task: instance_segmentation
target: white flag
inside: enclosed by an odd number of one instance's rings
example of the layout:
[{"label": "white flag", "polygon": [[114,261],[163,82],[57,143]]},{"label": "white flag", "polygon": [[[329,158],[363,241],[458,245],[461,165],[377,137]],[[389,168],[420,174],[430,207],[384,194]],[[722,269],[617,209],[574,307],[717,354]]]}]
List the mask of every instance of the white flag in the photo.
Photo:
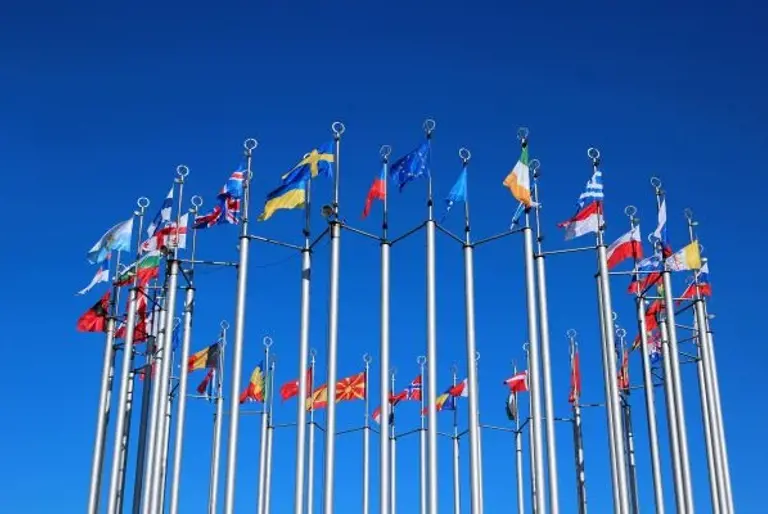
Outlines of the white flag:
[{"label": "white flag", "polygon": [[90,291],[96,284],[109,281],[109,272],[108,268],[99,268],[95,275],[92,279],[90,283],[85,288],[80,291],[75,294],[77,295],[84,295]]}]

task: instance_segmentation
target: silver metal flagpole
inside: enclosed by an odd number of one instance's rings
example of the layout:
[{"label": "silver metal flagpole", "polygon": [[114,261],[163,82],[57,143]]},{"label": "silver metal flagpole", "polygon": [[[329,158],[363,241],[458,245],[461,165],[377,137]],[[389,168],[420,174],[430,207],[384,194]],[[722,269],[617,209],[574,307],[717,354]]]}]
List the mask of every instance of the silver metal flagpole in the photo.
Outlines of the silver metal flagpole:
[{"label": "silver metal flagpole", "polygon": [[[451,398],[454,403],[452,444],[453,452],[453,508],[454,514],[460,514],[461,510],[460,478],[459,455],[458,413],[458,403],[455,398]],[[454,387],[457,385],[457,367],[454,363],[452,366],[452,383]],[[468,382],[467,387],[470,387]]]},{"label": "silver metal flagpole", "polygon": [[363,437],[363,496],[362,500],[363,504],[362,509],[363,514],[368,514],[370,501],[369,497],[370,489],[370,436],[369,413],[369,377],[371,357],[366,353],[363,357],[365,372],[364,378],[365,382],[364,414]]},{"label": "silver metal flagpole", "polygon": [[[427,514],[427,447],[425,421],[426,388],[424,386],[425,366],[427,358],[423,356],[418,356],[417,361],[420,367],[421,391],[420,431],[420,457],[419,461],[420,467],[420,514]],[[430,389],[429,394],[433,394]]]},{"label": "silver metal flagpole", "polygon": [[[528,371],[531,409],[532,442],[534,449],[533,462],[536,487],[535,501],[538,514],[545,514],[546,508],[543,454],[541,417],[541,399],[540,395],[541,385],[539,372],[540,368],[536,296],[534,270],[534,257],[533,238],[531,225],[530,208],[525,210],[525,225],[522,229],[524,244],[525,279],[526,289],[527,320],[530,364]],[[517,133],[522,149],[528,145],[528,128],[520,128]]]},{"label": "silver metal flagpole", "polygon": [[[603,239],[604,225],[602,216],[597,234],[597,252],[599,273],[598,278],[602,300],[601,304],[603,322],[605,326],[602,348],[604,369],[604,375],[607,382],[606,387],[606,403],[611,405],[609,425],[615,445],[615,469],[617,477],[619,508],[619,512],[623,514],[629,514],[629,505],[625,451],[622,436],[622,427],[620,413],[620,400],[618,391],[616,362],[614,357],[615,353],[614,327],[610,285],[608,271],[606,246]],[[598,170],[600,159],[600,152],[595,148],[589,148],[587,153],[591,160],[594,173]]]},{"label": "silver metal flagpole", "polygon": [[[548,474],[550,511],[554,514],[559,514],[559,494],[555,429],[555,418],[552,387],[548,314],[545,261],[542,246],[543,237],[541,229],[539,207],[534,208],[534,215],[536,230],[536,242],[537,248],[534,257],[536,272],[537,294],[539,316],[541,356],[545,410],[547,454],[547,468]],[[530,169],[533,174],[533,194],[535,202],[539,203],[538,179],[540,175],[540,162],[534,158],[530,163]]]},{"label": "silver metal flagpole", "polygon": [[[265,396],[261,414],[260,452],[259,457],[258,494],[257,514],[265,514],[266,496],[267,460],[268,446],[268,433],[269,420],[267,399]],[[263,343],[265,350],[264,364],[265,376],[264,381],[266,390],[270,377],[270,348],[273,342],[269,336],[263,337]]]},{"label": "silver metal flagpole", "polygon": [[127,474],[127,464],[130,439],[132,414],[134,399],[135,377],[135,372],[131,371],[129,378],[129,383],[128,398],[126,406],[126,419],[125,432],[123,436],[123,446],[121,454],[120,473],[120,481],[118,495],[118,511],[123,512],[125,485]]},{"label": "silver metal flagpole", "polygon": [[[675,321],[675,310],[670,271],[664,262],[662,273],[663,293],[669,342],[669,354],[665,356],[670,362],[671,377],[675,400],[675,413],[677,420],[684,490],[688,512],[694,512],[691,475],[687,438],[683,396],[680,372],[679,353]],[[661,206],[663,192],[660,185],[654,185],[657,201],[657,206]]]},{"label": "silver metal flagpole", "polygon": [[301,296],[299,356],[297,416],[294,505],[294,514],[304,514],[304,486],[305,470],[307,418],[306,399],[308,395],[307,370],[309,355],[310,300],[311,284],[311,268],[312,252],[310,239],[311,235],[311,179],[306,184],[304,242],[301,252]]},{"label": "silver metal flagpole", "polygon": [[[265,487],[265,496],[264,513],[269,514],[271,511],[271,494],[272,472],[273,441],[274,437],[274,422],[273,417],[274,395],[274,374],[276,363],[276,356],[273,355],[270,368],[269,377],[269,388],[267,391],[269,404],[268,415],[267,450],[266,472]],[[265,397],[265,407],[267,399]]]},{"label": "silver metal flagpole", "polygon": [[[480,457],[481,451],[480,439],[478,385],[479,383],[476,362],[477,349],[476,345],[475,332],[474,280],[473,259],[473,247],[471,241],[469,207],[469,195],[465,193],[464,207],[465,233],[463,249],[464,257],[466,339],[468,390],[468,411],[470,450],[471,513],[476,514],[482,513],[482,490]],[[454,433],[455,487],[458,491],[458,440],[456,423],[454,423]],[[465,148],[461,148],[458,153],[465,171],[471,158],[471,152]]]},{"label": "silver metal flagpole", "polygon": [[[537,478],[535,471],[535,456],[536,450],[534,442],[534,435],[533,424],[531,423],[532,415],[532,410],[530,398],[529,399],[528,436],[529,444],[529,458],[530,480],[531,504],[531,513],[538,514],[537,489],[538,489]],[[524,343],[523,348],[526,355],[528,386],[530,391],[530,376],[531,370],[530,347],[530,343]]]},{"label": "silver metal flagpole", "polygon": [[223,394],[223,374],[225,357],[224,356],[227,332],[229,325],[227,321],[220,321],[221,331],[219,342],[219,360],[215,371],[216,387],[215,410],[214,415],[210,478],[209,491],[209,503],[208,514],[217,514],[217,509],[220,462],[221,436],[223,421],[223,405],[224,401]]},{"label": "silver metal flagpole", "polygon": [[[428,209],[428,218],[426,224],[426,267],[427,349],[426,353],[429,385],[427,389],[429,396],[427,401],[428,427],[427,435],[428,443],[428,508],[430,514],[438,514],[438,476],[437,433],[438,429],[437,416],[437,352],[436,329],[436,298],[435,263],[435,223],[433,212],[432,175],[429,169],[427,205]],[[427,142],[431,145],[431,139],[436,125],[434,120],[426,119],[423,125]]]},{"label": "silver metal flagpole", "polygon": [[235,486],[237,462],[237,450],[239,427],[239,390],[242,373],[242,360],[244,340],[246,299],[249,245],[248,225],[250,186],[252,178],[252,154],[258,143],[255,139],[249,138],[244,141],[244,145],[246,161],[246,175],[243,181],[242,217],[239,240],[239,259],[237,277],[237,283],[232,366],[232,377],[230,397],[230,418],[229,435],[227,443],[227,462],[225,484],[225,497],[224,514],[234,514]]},{"label": "silver metal flagpole", "polygon": [[166,404],[165,431],[163,439],[163,447],[161,475],[160,498],[159,504],[164,510],[165,502],[165,496],[167,488],[167,469],[170,441],[170,430],[172,418],[173,404],[174,396],[172,392],[168,397]]},{"label": "silver metal flagpole", "polygon": [[[572,403],[573,425],[573,431],[575,455],[576,475],[578,506],[578,514],[587,514],[587,502],[585,478],[585,472],[581,415],[580,398],[581,390],[573,390],[574,395]],[[569,344],[572,376],[574,371],[574,360],[578,349],[578,345],[576,341],[577,332],[573,329],[568,329],[566,333],[569,340]]]},{"label": "silver metal flagpole", "polygon": [[334,505],[336,416],[336,396],[335,385],[337,381],[339,290],[339,276],[341,223],[339,217],[340,151],[340,140],[345,128],[343,123],[337,121],[332,124],[335,144],[335,165],[333,202],[328,220],[331,245],[330,255],[328,344],[327,357],[327,402],[325,444],[324,489],[324,514],[334,514]]},{"label": "silver metal flagpole", "polygon": [[[132,386],[130,382],[132,368],[135,325],[136,319],[138,287],[138,274],[136,274],[129,295],[126,329],[123,347],[123,354],[121,366],[120,385],[117,408],[117,415],[114,438],[107,514],[118,514],[121,455],[123,450],[124,436],[126,424],[126,409],[128,401],[128,393]],[[143,227],[143,219],[146,209],[149,205],[149,200],[143,197],[137,201],[139,208],[134,214],[139,220],[139,229],[137,233],[141,234]]]},{"label": "silver metal flagpole", "polygon": [[697,346],[698,358],[696,362],[700,396],[704,434],[707,457],[707,462],[710,486],[710,496],[713,514],[721,514],[721,493],[715,454],[716,450],[713,444],[713,428],[710,421],[711,419],[709,393],[704,372],[701,329],[696,314],[694,320],[694,331],[698,339]]},{"label": "silver metal flagpole", "polygon": [[[629,403],[629,390],[621,392],[621,401],[623,429],[627,460],[627,471],[629,487],[630,506],[633,514],[639,514],[639,503],[637,485],[634,445],[634,437],[631,420],[631,407]],[[615,332],[619,340],[620,355],[623,363],[623,357],[626,345],[625,339],[626,335],[626,330],[622,327],[617,327]]]},{"label": "silver metal flagpole", "polygon": [[[514,391],[515,405],[515,444],[516,466],[516,480],[517,502],[517,510],[518,514],[524,514],[524,495],[523,472],[523,462],[522,433],[520,423],[518,393]],[[517,368],[513,362],[513,376],[517,374]]]},{"label": "silver metal flagpole", "polygon": [[[646,321],[645,302],[637,290],[636,307],[639,334],[641,345],[641,354],[646,412],[646,417],[648,429],[655,508],[656,514],[663,514],[665,509],[664,503],[661,467],[654,395],[654,386],[650,359],[648,351],[648,331]],[[625,213],[629,219],[630,228],[633,229],[637,226],[638,220],[635,216],[637,210],[635,206],[631,205],[625,208]],[[637,259],[634,258],[634,269],[637,270]],[[636,275],[636,280],[641,278]]]},{"label": "silver metal flagpole", "polygon": [[[173,332],[179,271],[178,244],[174,244],[171,255],[168,261],[168,286],[166,308],[166,326],[159,377],[159,394],[163,415],[157,418],[155,438],[155,449],[151,463],[152,474],[147,484],[150,489],[150,512],[155,513],[163,510],[164,504],[165,467],[167,454],[166,434],[169,428],[168,404],[170,400],[170,386],[173,356],[172,350]],[[176,182],[179,186],[176,224],[177,230],[180,223],[183,192],[186,177],[189,173],[189,169],[184,165],[180,165],[176,168],[177,176]]]},{"label": "silver metal flagpole", "polygon": [[[99,510],[99,504],[101,489],[101,482],[106,434],[110,412],[111,395],[114,375],[115,347],[114,343],[115,325],[118,288],[113,285],[110,306],[110,311],[106,324],[106,336],[97,417],[90,481],[88,508],[88,514],[97,514]],[[120,251],[117,255],[116,270],[120,267]]]},{"label": "silver metal flagpole", "polygon": [[[315,454],[314,447],[315,440],[314,401],[311,401],[309,407],[308,440],[307,486],[307,505],[306,514],[313,514],[314,506],[314,460]],[[311,380],[308,389],[310,395],[314,392],[316,353],[316,349],[310,349],[310,376]],[[298,400],[306,403],[306,398]]]},{"label": "silver metal flagpole", "polygon": [[[389,425],[389,419],[387,420],[388,426],[388,430],[390,437],[390,450],[389,454],[390,460],[390,466],[389,470],[390,474],[390,499],[389,508],[392,514],[396,514],[396,438],[394,414],[395,410],[394,404],[392,407],[392,423]],[[391,391],[395,391],[395,384],[396,368],[391,369]]]},{"label": "silver metal flagpole", "polygon": [[[478,428],[477,432],[478,434],[477,443],[479,488],[480,508],[480,514],[483,514],[484,510],[484,503],[483,505],[484,497],[483,487],[484,481],[483,474],[482,431],[479,420],[479,405],[477,410],[478,422]],[[475,363],[477,379],[475,389],[479,398],[479,368],[480,352],[475,352]]]},{"label": "silver metal flagpole", "polygon": [[[380,242],[381,260],[381,284],[380,303],[381,328],[380,337],[380,397],[381,409],[380,458],[380,487],[379,510],[380,514],[387,514],[395,511],[394,500],[394,480],[390,480],[390,473],[394,474],[390,469],[390,445],[393,446],[392,453],[394,454],[394,434],[390,435],[391,429],[389,423],[390,413],[394,411],[394,406],[390,404],[389,398],[395,388],[390,389],[390,336],[389,332],[390,318],[389,312],[390,306],[390,255],[391,243],[388,238],[388,201],[387,197],[388,169],[389,158],[391,154],[391,146],[383,145],[380,149],[380,154],[384,179],[384,192],[382,222],[382,233]],[[391,379],[394,383],[394,372]],[[390,486],[393,492],[390,496]]]}]

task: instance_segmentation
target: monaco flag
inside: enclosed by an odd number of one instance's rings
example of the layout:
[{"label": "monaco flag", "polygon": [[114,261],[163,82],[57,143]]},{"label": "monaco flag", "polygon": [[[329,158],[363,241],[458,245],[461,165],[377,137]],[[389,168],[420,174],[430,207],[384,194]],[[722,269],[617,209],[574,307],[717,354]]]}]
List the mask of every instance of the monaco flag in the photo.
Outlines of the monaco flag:
[{"label": "monaco flag", "polygon": [[620,237],[609,246],[607,250],[607,258],[608,268],[612,269],[621,262],[629,258],[633,258],[636,260],[642,259],[642,245],[639,226],[634,226],[631,230]]}]

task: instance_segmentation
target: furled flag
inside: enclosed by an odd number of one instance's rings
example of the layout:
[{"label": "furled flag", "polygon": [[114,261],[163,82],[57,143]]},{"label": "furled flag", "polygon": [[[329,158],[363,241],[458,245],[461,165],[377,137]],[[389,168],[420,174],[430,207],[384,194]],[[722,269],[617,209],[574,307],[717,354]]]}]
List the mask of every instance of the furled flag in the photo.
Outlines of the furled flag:
[{"label": "furled flag", "polygon": [[702,265],[698,241],[693,241],[666,259],[665,264],[670,271],[679,271],[696,270],[700,269]]},{"label": "furled flag", "polygon": [[395,185],[402,191],[406,184],[417,178],[424,176],[430,177],[429,162],[430,144],[426,141],[417,148],[394,162],[390,167],[389,172],[389,176]]},{"label": "furled flag", "polygon": [[[211,367],[207,372],[205,377],[197,387],[196,390],[198,394],[203,395],[212,396],[210,389],[209,391],[216,369]],[[206,390],[209,390],[207,394]]]},{"label": "furled flag", "polygon": [[148,239],[151,239],[154,235],[158,228],[162,227],[171,222],[171,216],[173,199],[174,187],[172,186],[167,196],[163,201],[159,210],[152,221],[147,228],[147,233]]},{"label": "furled flag", "polygon": [[366,396],[366,372],[361,372],[357,374],[343,379],[337,382],[336,387],[336,402],[355,400],[364,400]]},{"label": "furled flag", "polygon": [[600,223],[600,219],[602,215],[602,202],[598,201],[594,201],[578,211],[572,218],[566,221],[559,223],[558,227],[566,229],[565,240],[570,240],[582,236],[586,234],[598,232]]},{"label": "furled flag", "polygon": [[259,402],[265,402],[267,382],[266,382],[263,370],[263,360],[254,368],[249,383],[245,390],[241,393],[239,401],[242,404],[249,400]]},{"label": "furled flag", "polygon": [[306,400],[306,410],[315,410],[327,407],[327,403],[328,399],[327,394],[327,384],[323,384],[315,389],[312,393]]},{"label": "furled flag", "polygon": [[102,298],[80,317],[77,322],[77,330],[81,332],[104,332],[106,329],[106,322],[109,314],[110,300],[110,291],[107,291]]},{"label": "furled flag", "polygon": [[453,187],[446,198],[446,210],[443,219],[447,216],[454,203],[459,202],[466,202],[467,186],[467,170],[465,166]]},{"label": "furled flag", "polygon": [[523,143],[523,145],[520,157],[514,167],[504,180],[503,185],[509,189],[514,197],[526,207],[531,207],[537,205],[532,200],[530,186],[530,174],[527,143]]},{"label": "furled flag", "polygon": [[650,332],[650,336],[648,342],[648,350],[650,358],[651,364],[655,364],[661,359],[662,355],[662,344],[660,335],[659,331]]},{"label": "furled flag", "polygon": [[93,246],[88,252],[87,257],[90,262],[96,264],[103,262],[111,251],[126,251],[130,249],[132,236],[133,222],[133,216],[130,219],[117,224],[108,230]]},{"label": "furled flag", "polygon": [[527,371],[522,371],[516,373],[511,377],[505,380],[504,384],[508,386],[511,392],[519,393],[528,391],[528,382]]},{"label": "furled flag", "polygon": [[[148,304],[146,292],[143,288],[138,288],[136,298],[136,308],[133,340],[135,343],[147,341],[150,332],[151,324],[151,317],[152,311],[148,309]],[[127,319],[123,319],[115,331],[115,339],[125,338],[127,329]],[[127,301],[126,310],[127,311],[131,301]]]},{"label": "furled flag", "polygon": [[689,284],[676,303],[680,304],[684,299],[695,298],[697,289],[700,296],[703,297],[712,295],[712,291],[708,276],[708,263],[704,263],[698,272],[694,281],[690,284]]},{"label": "furled flag", "polygon": [[263,212],[258,216],[258,221],[267,221],[277,210],[286,209],[295,209],[304,207],[306,198],[306,181],[298,180],[300,181],[281,185],[267,195]]},{"label": "furled flag", "polygon": [[166,226],[155,233],[153,237],[145,241],[142,245],[141,250],[145,252],[150,252],[174,248],[185,249],[186,247],[187,230],[189,213],[184,213],[179,219],[178,226],[175,221],[170,223]]},{"label": "furled flag", "polygon": [[571,365],[570,394],[569,392],[569,403],[573,403],[578,402],[578,400],[581,396],[581,385],[580,362],[579,350],[576,348],[573,354]]},{"label": "furled flag", "polygon": [[136,262],[119,273],[115,281],[115,285],[119,287],[127,285],[132,283],[134,278],[138,274],[138,285],[142,286],[159,276],[159,267],[162,259],[162,255],[157,249],[145,254]]},{"label": "furled flag", "polygon": [[618,383],[618,388],[623,391],[629,392],[630,388],[629,369],[629,351],[625,349],[622,356],[622,363],[618,375],[617,379]]},{"label": "furled flag", "polygon": [[595,169],[592,176],[585,186],[585,191],[580,196],[578,202],[579,208],[582,209],[590,203],[597,202],[601,202],[604,198],[602,179],[602,171]]},{"label": "furled flag", "polygon": [[667,220],[666,203],[666,199],[662,198],[661,204],[660,204],[658,212],[658,221],[657,226],[652,235],[653,238],[660,242],[665,247],[667,243],[667,233],[666,224]]},{"label": "furled flag", "polygon": [[510,391],[505,405],[505,409],[508,419],[512,421],[516,421],[517,419],[518,412],[516,394]]},{"label": "furled flag", "polygon": [[220,224],[239,224],[240,207],[243,194],[245,171],[241,165],[230,177],[222,188],[216,198],[218,203],[214,206],[212,210],[204,215],[196,216],[193,222],[193,229],[205,229]]},{"label": "furled flag", "polygon": [[213,368],[218,366],[218,362],[220,354],[220,346],[219,342],[217,342],[197,352],[188,358],[187,365],[187,371],[191,372],[196,370]]},{"label": "furled flag", "polygon": [[[299,394],[299,380],[295,379],[282,385],[280,389],[280,395],[283,402]],[[306,380],[307,388],[308,394],[312,383],[312,369],[311,367],[306,370]]]},{"label": "furled flag", "polygon": [[607,259],[608,269],[612,269],[624,260],[631,258],[637,260],[642,259],[642,244],[639,225],[634,225],[631,230],[620,237],[609,246],[607,250]]},{"label": "furled flag", "polygon": [[449,394],[454,397],[468,397],[468,389],[467,384],[468,382],[466,377],[462,382],[458,383],[449,390]]},{"label": "furled flag", "polygon": [[382,170],[380,176],[375,179],[374,180],[367,194],[362,216],[364,220],[369,214],[374,200],[379,200],[384,201],[386,198],[386,174],[384,170]]},{"label": "furled flag", "polygon": [[291,169],[288,173],[284,174],[281,178],[283,184],[289,184],[317,177],[319,175],[328,178],[333,178],[333,169],[332,165],[335,161],[334,142],[330,141],[313,150],[305,155],[302,160]]},{"label": "furled flag", "polygon": [[108,268],[104,266],[100,266],[96,273],[88,285],[83,289],[76,293],[77,296],[81,296],[87,294],[96,284],[109,281],[109,272]]}]

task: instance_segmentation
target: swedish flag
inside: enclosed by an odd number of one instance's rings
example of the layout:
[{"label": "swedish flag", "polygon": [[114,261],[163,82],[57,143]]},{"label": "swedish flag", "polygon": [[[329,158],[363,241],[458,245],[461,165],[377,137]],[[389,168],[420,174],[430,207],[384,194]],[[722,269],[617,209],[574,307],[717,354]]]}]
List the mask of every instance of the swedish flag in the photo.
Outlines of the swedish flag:
[{"label": "swedish flag", "polygon": [[305,155],[302,160],[291,169],[288,173],[284,174],[281,178],[283,184],[289,184],[299,180],[305,180],[309,178],[314,178],[321,175],[327,178],[333,178],[333,172],[332,166],[335,161],[334,142],[330,141],[313,150]]}]

